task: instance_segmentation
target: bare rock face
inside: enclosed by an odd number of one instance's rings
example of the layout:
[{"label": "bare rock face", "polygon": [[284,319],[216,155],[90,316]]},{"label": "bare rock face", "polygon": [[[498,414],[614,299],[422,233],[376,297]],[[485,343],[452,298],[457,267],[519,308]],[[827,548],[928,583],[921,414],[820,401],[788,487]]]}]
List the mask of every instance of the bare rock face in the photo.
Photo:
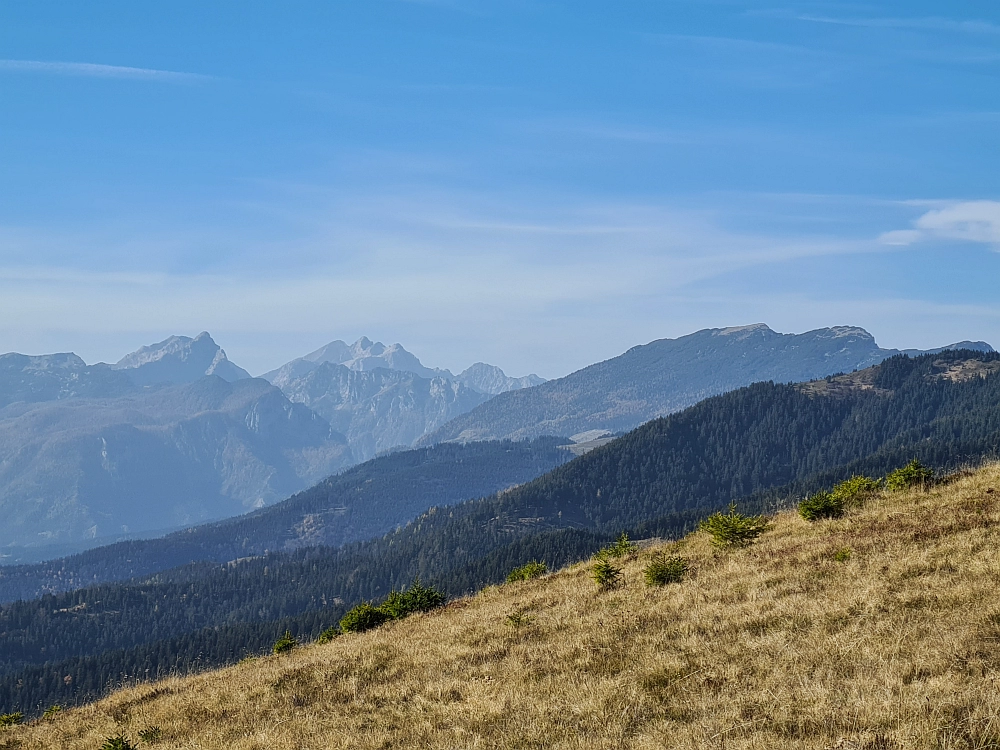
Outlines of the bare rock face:
[{"label": "bare rock face", "polygon": [[501,368],[481,362],[471,366],[457,376],[456,380],[472,389],[486,394],[493,395],[535,386],[545,382],[543,378],[533,374],[518,378],[507,376]]},{"label": "bare rock face", "polygon": [[206,331],[193,338],[182,336],[173,336],[159,343],[143,347],[123,358],[111,368],[116,370],[125,371],[136,384],[141,386],[168,383],[176,384],[193,382],[207,375],[215,375],[230,382],[251,377],[249,373],[229,361],[225,353]]},{"label": "bare rock face", "polygon": [[397,343],[387,346],[380,342],[374,342],[366,337],[361,337],[352,345],[347,345],[344,341],[336,340],[305,356],[291,361],[282,367],[264,374],[261,377],[282,388],[293,379],[304,376],[324,363],[337,364],[355,371],[371,371],[377,369],[386,369],[413,373],[424,378],[444,377],[451,378],[451,373],[446,370],[425,367],[418,358]]},{"label": "bare rock face", "polygon": [[535,374],[520,378],[510,378],[498,367],[479,362],[457,376],[444,369],[425,367],[418,358],[397,343],[388,346],[363,337],[351,345],[336,341],[261,376],[281,389],[293,401],[307,405],[329,420],[334,429],[346,435],[356,458],[365,460],[385,450],[408,446],[452,419],[479,405],[493,395],[545,382]]},{"label": "bare rock face", "polygon": [[302,376],[286,380],[282,390],[291,401],[306,405],[329,421],[333,429],[345,435],[356,458],[365,460],[389,449],[411,445],[417,440],[453,418],[483,403],[489,396],[444,377],[424,378],[412,372],[380,368],[368,371],[350,369],[344,365],[325,362]]}]

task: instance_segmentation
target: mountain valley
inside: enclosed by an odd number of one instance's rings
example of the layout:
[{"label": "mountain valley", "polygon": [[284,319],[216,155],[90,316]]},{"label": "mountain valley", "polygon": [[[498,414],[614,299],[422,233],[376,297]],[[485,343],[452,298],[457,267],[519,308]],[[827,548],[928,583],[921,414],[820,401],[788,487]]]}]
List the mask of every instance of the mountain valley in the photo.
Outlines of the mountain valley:
[{"label": "mountain valley", "polygon": [[815,490],[860,473],[881,475],[915,458],[942,471],[975,463],[1000,451],[998,354],[965,350],[911,358],[899,355],[844,382],[833,378],[804,385],[760,383],[708,399],[681,412],[651,422],[532,481],[484,498],[429,510],[384,536],[336,548],[311,547],[217,563],[197,563],[116,584],[110,583],[0,607],[0,706],[19,707],[78,702],[102,694],[109,674],[165,675],[235,661],[263,650],[286,628],[302,639],[316,637],[356,602],[381,598],[418,578],[456,596],[502,580],[510,569],[534,559],[555,568],[586,557],[625,529],[635,538],[675,538],[693,530],[706,515],[735,501],[743,512],[772,512]]}]

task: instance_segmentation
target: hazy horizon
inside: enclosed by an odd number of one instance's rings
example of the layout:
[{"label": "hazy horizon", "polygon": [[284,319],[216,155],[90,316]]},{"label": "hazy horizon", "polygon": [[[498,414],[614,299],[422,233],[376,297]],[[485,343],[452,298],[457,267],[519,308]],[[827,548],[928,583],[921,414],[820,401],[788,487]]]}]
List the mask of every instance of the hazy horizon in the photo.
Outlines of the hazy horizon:
[{"label": "hazy horizon", "polygon": [[[242,363],[232,356],[225,343],[212,335],[210,331],[206,331],[227,354],[227,358],[235,364],[248,370],[253,377],[259,377],[273,370],[277,369],[291,360],[310,354],[330,343],[339,340],[351,345],[362,338],[364,334],[356,337],[340,338],[335,337],[327,340],[307,351],[299,352],[286,360],[276,361],[262,369],[252,369],[244,367]],[[70,350],[63,352],[16,352],[20,354],[40,355],[71,352],[80,356],[88,364],[95,364],[99,363],[112,364],[141,347],[161,343],[172,336],[186,336],[193,339],[202,332],[193,333],[172,334],[159,340],[146,342],[135,349],[107,359],[98,359],[88,358],[76,351]],[[419,353],[409,348],[405,342],[389,340],[385,341],[380,341],[369,336],[372,341],[387,345],[398,344],[417,357],[425,367],[446,369],[457,375],[482,359],[469,361],[467,364],[450,367],[445,367],[438,363],[426,360]],[[512,372],[494,362],[486,363],[504,368],[506,376],[520,377],[532,374],[540,374],[535,372]],[[886,345],[873,334],[876,342],[882,349],[906,349],[914,347],[905,347]],[[966,341],[974,341],[970,339],[955,340],[941,343],[925,348],[936,348]],[[801,334],[809,331],[781,331],[768,326],[777,333],[784,334]],[[562,377],[573,371],[568,371],[543,377],[547,379],[554,379]],[[746,323],[733,326],[715,327],[720,328],[732,327],[737,328],[760,324],[758,323]],[[637,342],[628,347],[648,344],[658,339]],[[624,353],[627,349],[610,355],[606,358],[614,357]],[[585,363],[582,368],[602,360],[596,360]],[[837,325],[850,326],[850,324],[836,324],[832,326],[823,326],[823,328],[833,327]],[[699,331],[690,331],[682,336],[691,334]],[[989,340],[984,343],[993,345]],[[658,337],[661,338],[678,338],[676,337]],[[0,352],[1,355],[10,352]]]},{"label": "hazy horizon", "polygon": [[513,374],[557,377],[640,344],[708,328],[761,322],[789,334],[834,325],[861,325],[885,348],[930,348],[966,339],[1000,344],[1000,197],[996,185],[1000,99],[1000,9],[921,2],[792,2],[776,9],[749,2],[542,3],[531,0],[375,0],[368,3],[214,4],[19,4],[0,11],[0,351],[74,351],[89,362],[110,360],[171,335],[209,331],[233,361],[257,375],[335,339],[399,342],[429,365],[457,371],[482,360]]}]

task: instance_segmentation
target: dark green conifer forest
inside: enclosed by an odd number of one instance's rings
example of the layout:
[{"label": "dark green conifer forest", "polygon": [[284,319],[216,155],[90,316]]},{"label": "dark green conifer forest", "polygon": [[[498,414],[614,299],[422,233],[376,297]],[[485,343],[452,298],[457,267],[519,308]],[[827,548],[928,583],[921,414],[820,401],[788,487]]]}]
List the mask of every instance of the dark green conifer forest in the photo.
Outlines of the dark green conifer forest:
[{"label": "dark green conifer forest", "polygon": [[93,697],[123,682],[213,666],[267,651],[286,629],[301,641],[318,636],[358,601],[379,599],[417,579],[455,596],[501,580],[515,567],[536,559],[552,569],[587,556],[625,530],[633,538],[679,535],[696,528],[701,519],[735,501],[744,512],[763,512],[795,504],[802,495],[858,473],[883,475],[915,458],[941,472],[997,455],[1000,439],[1000,355],[975,352],[947,352],[918,358],[896,357],[871,370],[805,385],[760,383],[702,402],[682,412],[646,424],[615,441],[523,485],[486,498],[426,511],[404,526],[378,538],[337,547],[313,547],[264,553],[244,559],[190,564],[146,576],[8,604],[0,608],[0,712],[19,710],[35,715],[52,703],[69,704]]}]

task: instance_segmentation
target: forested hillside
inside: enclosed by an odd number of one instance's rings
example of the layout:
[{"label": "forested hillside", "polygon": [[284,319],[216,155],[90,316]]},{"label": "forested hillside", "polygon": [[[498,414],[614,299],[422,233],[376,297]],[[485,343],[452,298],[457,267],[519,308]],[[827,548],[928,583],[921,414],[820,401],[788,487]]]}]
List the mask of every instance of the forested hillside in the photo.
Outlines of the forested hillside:
[{"label": "forested hillside", "polygon": [[714,398],[680,413],[650,423],[527,484],[485,499],[427,513],[385,537],[336,550],[308,549],[225,564],[189,566],[125,584],[97,587],[0,608],[0,707],[34,710],[48,702],[69,702],[126,674],[155,674],[172,667],[220,663],[264,646],[286,627],[306,635],[335,622],[344,608],[362,599],[382,596],[418,577],[458,594],[501,579],[512,566],[536,558],[555,565],[585,554],[623,528],[636,536],[672,536],[691,528],[701,516],[736,499],[749,509],[790,498],[777,488],[805,489],[861,469],[881,474],[915,457],[942,468],[996,454],[1000,439],[1000,354],[950,352],[917,358],[897,357],[872,370],[799,386],[762,383]]},{"label": "forested hillside", "polygon": [[572,454],[556,447],[564,441],[554,437],[522,442],[501,441],[439,446],[390,454],[353,467],[277,504],[246,515],[181,531],[158,539],[126,541],[60,559],[33,565],[0,567],[0,603],[145,575],[197,561],[218,562],[318,545],[337,546],[381,535],[432,507],[441,507],[485,496],[535,478],[570,459]]},{"label": "forested hillside", "polygon": [[[210,750],[290,750],[341,747],[356,749],[555,748],[566,750],[663,748],[749,750],[986,750],[996,747],[1000,694],[996,689],[998,618],[994,604],[1000,539],[1000,468],[996,463],[934,484],[869,493],[838,518],[808,522],[795,511],[778,514],[752,545],[719,550],[705,532],[668,544],[651,544],[610,561],[619,574],[615,584],[599,588],[593,579],[602,563],[586,561],[544,577],[492,587],[442,608],[322,643],[315,643],[196,676],[125,687],[99,703],[8,729],[1,735],[13,749],[44,750],[96,750],[108,737],[125,736],[133,745]],[[649,576],[678,560],[668,578]],[[141,663],[128,674],[144,676]]]}]

